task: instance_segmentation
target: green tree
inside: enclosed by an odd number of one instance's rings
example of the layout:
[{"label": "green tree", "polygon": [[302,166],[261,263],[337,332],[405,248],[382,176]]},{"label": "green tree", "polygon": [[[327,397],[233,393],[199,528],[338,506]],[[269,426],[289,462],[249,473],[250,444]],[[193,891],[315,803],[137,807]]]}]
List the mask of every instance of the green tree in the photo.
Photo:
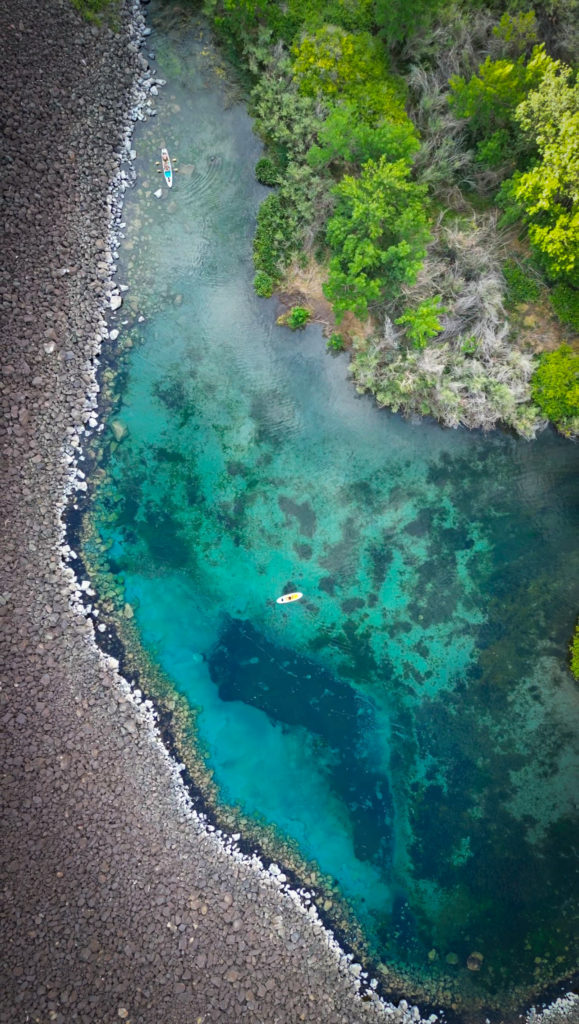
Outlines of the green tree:
[{"label": "green tree", "polygon": [[525,135],[536,145],[540,157],[533,169],[519,176],[513,187],[514,198],[521,206],[528,225],[529,238],[541,255],[549,273],[554,278],[565,278],[576,287],[579,283],[579,84],[571,69],[559,62],[550,62],[540,83],[516,109],[515,117]]},{"label": "green tree", "polygon": [[401,283],[413,281],[421,265],[429,235],[425,208],[426,188],[409,180],[409,168],[405,161],[388,162],[383,156],[379,161],[367,161],[360,177],[346,176],[333,190],[337,203],[335,214],[328,222],[327,240],[332,252],[325,294],[333,302],[338,321],[348,309],[364,319],[368,314],[368,305],[378,299],[387,288],[391,297],[398,293]]},{"label": "green tree", "polygon": [[306,35],[292,50],[294,75],[302,94],[308,96],[321,96],[334,101],[338,97],[355,108],[357,115],[372,124],[385,118],[394,122],[405,122],[403,83],[389,74],[385,52],[380,42],[368,33],[348,33],[335,26],[327,25],[312,35]]},{"label": "green tree", "polygon": [[376,0],[375,7],[375,16],[376,22],[387,45],[393,47],[408,40],[420,30],[425,28],[433,22],[438,12],[443,5],[443,0],[396,0]]},{"label": "green tree", "polygon": [[502,41],[505,55],[517,58],[529,51],[537,41],[537,33],[538,27],[535,12],[533,10],[526,12],[519,12],[512,15],[508,13],[503,14],[498,24],[493,29],[493,35]]},{"label": "green tree", "polygon": [[351,32],[372,30],[373,24],[373,0],[289,0],[288,7],[288,14],[310,31],[321,27],[325,24],[337,25]]},{"label": "green tree", "polygon": [[543,413],[565,433],[576,435],[579,431],[579,354],[575,352],[567,345],[562,345],[557,350],[543,355],[532,379],[532,397]]},{"label": "green tree", "polygon": [[450,80],[451,93],[448,100],[458,116],[468,118],[471,133],[475,139],[488,138],[493,132],[513,126],[515,109],[526,97],[528,92],[539,84],[548,66],[553,63],[541,46],[534,47],[530,60],[526,64],[523,56],[515,60],[502,59],[493,61],[489,56],[479,67],[478,75],[473,75],[468,82],[461,76],[452,76]]},{"label": "green tree", "polygon": [[377,160],[382,156],[391,161],[402,159],[409,162],[420,147],[415,128],[408,117],[404,122],[395,124],[386,121],[373,126],[359,119],[354,108],[347,104],[343,104],[332,109],[328,117],[322,125],[318,134],[318,144],[311,147],[307,157],[310,166],[317,168],[330,166],[334,171],[344,172],[360,166],[369,160]]},{"label": "green tree", "polygon": [[438,319],[441,314],[448,311],[447,307],[441,306],[442,298],[440,294],[420,303],[416,308],[405,310],[402,316],[395,320],[396,325],[405,325],[407,335],[413,347],[419,349],[425,348],[428,340],[434,337],[444,329]]}]

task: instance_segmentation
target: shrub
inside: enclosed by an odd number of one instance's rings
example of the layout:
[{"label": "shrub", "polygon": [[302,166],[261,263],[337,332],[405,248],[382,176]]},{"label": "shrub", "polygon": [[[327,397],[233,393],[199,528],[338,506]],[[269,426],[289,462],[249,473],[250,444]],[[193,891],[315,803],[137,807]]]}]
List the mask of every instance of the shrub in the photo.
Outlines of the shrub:
[{"label": "shrub", "polygon": [[347,103],[333,108],[319,129],[319,143],[311,147],[307,155],[308,163],[315,168],[322,168],[330,165],[333,170],[339,171],[362,165],[369,160],[377,160],[382,156],[391,161],[403,159],[411,163],[414,155],[419,150],[419,143],[415,128],[409,118],[400,123],[392,123],[386,120],[374,126],[368,124],[357,116],[356,110]]},{"label": "shrub", "polygon": [[261,205],[258,212],[256,234],[254,240],[254,262],[257,270],[263,271],[277,281],[281,276],[281,270],[287,263],[290,257],[292,249],[289,226],[286,211],[278,193],[267,197]]},{"label": "shrub", "polygon": [[395,320],[396,325],[405,325],[407,335],[413,347],[419,349],[425,348],[428,340],[434,337],[444,329],[438,319],[439,315],[449,310],[441,304],[441,295],[432,298],[422,301],[416,308],[405,310],[402,316]]},{"label": "shrub", "polygon": [[268,298],[272,295],[277,282],[268,274],[264,271],[259,270],[256,274],[254,280],[254,289],[258,296]]},{"label": "shrub", "polygon": [[464,338],[461,344],[460,349],[461,352],[466,355],[474,355],[478,349],[479,345],[477,338],[473,335]]},{"label": "shrub", "polygon": [[552,290],[550,298],[553,307],[559,319],[579,333],[579,292],[564,283],[560,283]]},{"label": "shrub", "polygon": [[510,163],[512,167],[513,153],[516,144],[512,134],[508,130],[501,128],[492,133],[489,137],[479,142],[476,147],[476,162],[491,168],[503,167],[505,165]]},{"label": "shrub", "polygon": [[255,174],[258,181],[265,186],[273,187],[279,183],[279,173],[273,161],[267,157],[262,157],[257,163],[255,167]]},{"label": "shrub", "polygon": [[503,272],[507,285],[507,291],[506,300],[508,305],[512,306],[520,303],[531,302],[539,298],[540,290],[538,283],[525,270],[523,266],[514,260],[510,259],[505,262],[503,268]]},{"label": "shrub", "polygon": [[289,0],[288,4],[279,6],[287,6],[288,16],[301,30],[305,26],[309,31],[317,29],[326,24],[339,26],[351,32],[372,30],[373,24],[373,12],[374,0]]},{"label": "shrub", "polygon": [[539,253],[551,279],[563,279],[569,284],[579,285],[579,86],[572,69],[558,62],[550,61],[545,69],[541,80],[517,108],[515,117],[525,136],[539,152],[539,160],[518,179],[514,188],[515,198],[523,207],[531,243]]},{"label": "shrub", "polygon": [[88,21],[97,24],[101,24],[101,16],[104,14],[115,16],[118,12],[118,0],[71,0],[72,4],[79,13]]},{"label": "shrub", "polygon": [[285,319],[286,325],[292,330],[303,328],[311,317],[311,311],[305,307],[293,306]]},{"label": "shrub", "polygon": [[382,44],[369,33],[347,33],[335,26],[326,25],[312,36],[307,35],[293,49],[295,78],[303,95],[314,97],[320,95],[331,101],[339,98],[354,107],[361,118],[372,125],[384,117],[393,122],[405,122],[407,118],[404,106],[404,83],[388,73],[386,57]]},{"label": "shrub", "polygon": [[574,635],[570,646],[571,660],[571,671],[575,678],[579,680],[579,621],[576,625]]},{"label": "shrub", "polygon": [[518,105],[524,101],[529,91],[539,84],[548,66],[553,63],[540,45],[534,48],[531,59],[527,63],[522,56],[517,61],[503,60],[493,60],[489,57],[479,66],[478,75],[473,75],[468,82],[461,75],[453,75],[450,79],[451,93],[449,102],[459,117],[469,118],[470,131],[475,139],[487,138],[498,129],[516,129],[514,114]]},{"label": "shrub", "polygon": [[576,434],[579,430],[579,354],[575,352],[567,345],[562,345],[556,351],[544,354],[541,358],[539,365],[532,378],[532,395],[534,400],[544,414],[566,434]]},{"label": "shrub", "polygon": [[340,333],[334,332],[330,336],[327,342],[327,348],[332,351],[338,352],[344,350],[345,346],[345,342],[343,337]]}]

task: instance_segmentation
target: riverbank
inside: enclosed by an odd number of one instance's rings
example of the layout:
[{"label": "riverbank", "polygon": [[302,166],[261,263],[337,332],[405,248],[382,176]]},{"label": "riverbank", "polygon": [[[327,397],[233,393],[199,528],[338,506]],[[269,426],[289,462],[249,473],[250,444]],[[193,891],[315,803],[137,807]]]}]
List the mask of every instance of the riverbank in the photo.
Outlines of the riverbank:
[{"label": "riverbank", "polygon": [[[120,176],[117,153],[132,102],[134,79],[147,73],[129,15],[124,13],[119,35],[83,25],[65,0],[42,4],[11,1],[2,7],[5,97],[12,170],[4,195],[7,206],[2,288],[6,343],[3,349],[3,568],[0,639],[6,682],[2,693],[5,904],[3,999],[0,1020],[169,1022],[261,1020],[335,1022],[418,1019],[405,1007],[390,1013],[372,998],[363,1003],[356,996],[356,973],[331,945],[323,927],[257,865],[231,856],[191,813],[178,773],[158,739],[150,706],[140,706],[118,674],[115,660],[103,656],[94,643],[92,622],[84,617],[73,572],[61,566],[62,512],[84,428],[96,426],[95,358],[107,331],[102,311],[111,304],[110,277],[115,255],[109,244],[111,178],[122,192],[131,170]],[[576,1020],[574,1002],[564,1004],[552,1024]],[[75,487],[85,489],[82,473],[75,472]],[[58,163],[52,158],[57,139]]]}]

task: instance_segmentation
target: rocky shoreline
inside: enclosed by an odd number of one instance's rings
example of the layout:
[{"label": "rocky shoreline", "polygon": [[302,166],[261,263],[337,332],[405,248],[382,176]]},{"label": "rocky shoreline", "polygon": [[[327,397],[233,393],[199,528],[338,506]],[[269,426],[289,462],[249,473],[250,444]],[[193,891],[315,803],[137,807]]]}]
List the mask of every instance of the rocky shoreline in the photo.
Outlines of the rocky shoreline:
[{"label": "rocky shoreline", "polygon": [[[194,1022],[294,1022],[419,1021],[417,1009],[385,1006],[370,990],[360,999],[360,969],[343,956],[315,915],[271,872],[233,852],[194,815],[178,770],[163,747],[149,702],[140,702],[118,673],[116,661],[98,650],[73,571],[62,562],[63,510],[70,488],[87,488],[77,461],[84,431],[97,428],[96,359],[109,334],[103,312],[116,306],[114,228],[123,192],[130,182],[130,126],[151,80],[141,48],[139,7],[124,6],[117,31],[84,24],[67,0],[5,0],[0,11],[5,128],[4,230],[0,296],[3,316],[0,441],[2,450],[2,577],[0,585],[0,626],[3,822],[1,852],[4,901],[0,1022],[131,1021],[135,1024],[190,1024]],[[543,1018],[551,1024],[579,1021],[579,1000],[572,996]]]}]

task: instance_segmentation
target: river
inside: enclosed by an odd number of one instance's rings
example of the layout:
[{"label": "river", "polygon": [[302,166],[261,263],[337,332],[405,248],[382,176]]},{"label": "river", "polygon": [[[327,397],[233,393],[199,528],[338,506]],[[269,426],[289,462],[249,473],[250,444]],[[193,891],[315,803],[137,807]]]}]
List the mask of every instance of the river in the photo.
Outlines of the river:
[{"label": "river", "polygon": [[[127,195],[119,280],[128,282],[117,366],[116,438],[108,428],[101,448],[106,472],[95,489],[86,559],[104,561],[149,657],[197,712],[197,736],[222,806],[235,807],[258,842],[263,826],[274,826],[282,860],[284,836],[325,881],[324,908],[348,907],[364,950],[386,985],[394,977],[431,1004],[453,1003],[469,1015],[514,1007],[573,970],[577,751],[579,702],[566,655],[577,611],[579,450],[549,429],[531,443],[497,432],[486,435],[402,420],[355,393],[345,354],[328,354],[320,325],[293,333],[275,325],[277,302],[253,294],[252,240],[258,203],[269,193],[252,174],[262,150],[237,89],[203,25],[178,9],[151,7],[149,47],[166,85],[157,99],[157,115],[136,129],[136,188]],[[167,191],[156,166],[162,144],[179,160],[173,190]],[[297,588],[304,600],[281,608],[276,596]]]}]

